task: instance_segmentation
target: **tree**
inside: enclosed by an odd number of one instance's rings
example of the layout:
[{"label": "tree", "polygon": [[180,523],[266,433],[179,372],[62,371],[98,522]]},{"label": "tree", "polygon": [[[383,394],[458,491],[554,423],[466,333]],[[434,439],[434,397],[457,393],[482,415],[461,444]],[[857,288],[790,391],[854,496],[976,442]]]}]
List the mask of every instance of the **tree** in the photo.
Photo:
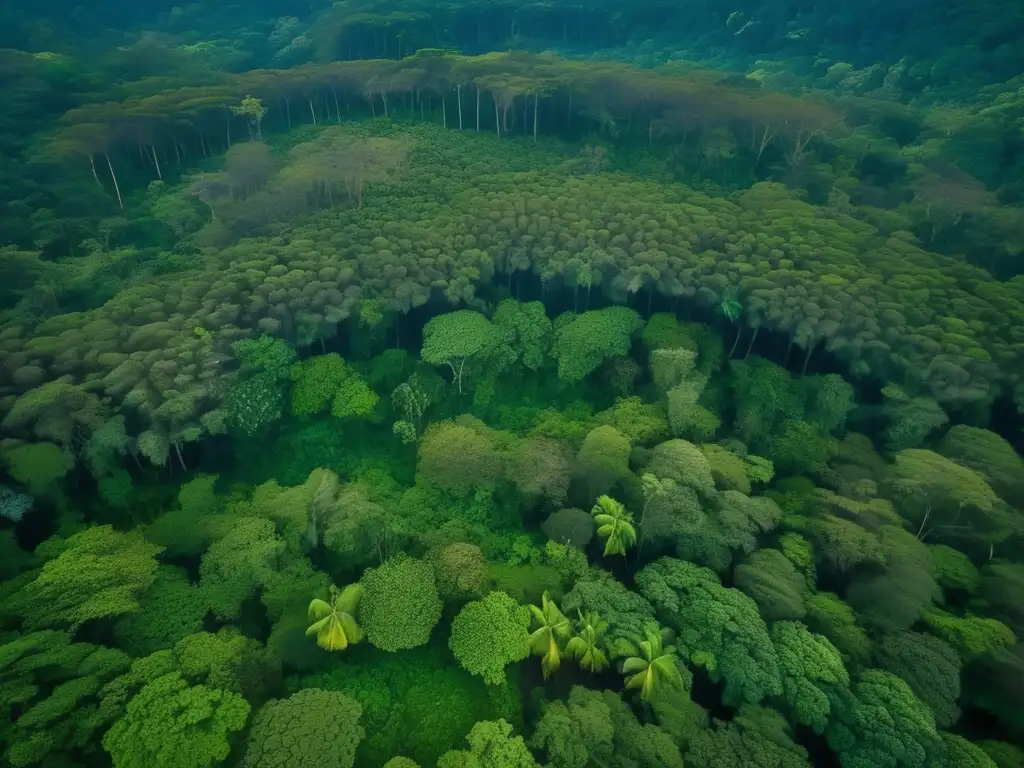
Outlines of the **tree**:
[{"label": "tree", "polygon": [[117,621],[114,628],[119,646],[136,656],[143,656],[161,649],[170,647],[186,636],[201,631],[208,608],[198,588],[191,583],[184,569],[164,565],[159,567],[153,585],[141,596],[139,610],[122,615]]},{"label": "tree", "polygon": [[961,661],[956,651],[944,641],[933,636],[915,632],[902,632],[886,635],[876,647],[875,660],[879,667],[900,677],[906,682],[917,697],[930,708],[938,727],[949,728],[959,719],[960,712],[957,706],[960,690]]},{"label": "tree", "polygon": [[570,483],[573,457],[571,449],[561,442],[539,437],[529,437],[516,441],[504,457],[505,474],[524,498],[531,503],[542,503],[550,507],[559,507],[565,502]]},{"label": "tree", "polygon": [[500,362],[507,362],[512,353],[505,341],[505,335],[480,313],[469,310],[459,310],[432,318],[425,326],[423,332],[424,339],[421,354],[422,360],[433,365],[447,365],[452,372],[453,382],[459,393],[463,394],[463,380],[468,362],[471,370],[478,371],[489,364],[496,365]]},{"label": "tree", "polygon": [[589,431],[577,455],[577,476],[586,484],[588,492],[592,497],[611,490],[616,482],[628,475],[629,471],[628,462],[631,450],[629,438],[609,426],[602,426]]},{"label": "tree", "polygon": [[981,581],[977,596],[972,602],[971,606],[977,613],[990,616],[1003,622],[1024,638],[1024,564],[996,561],[985,565],[981,571]]},{"label": "tree", "polygon": [[913,525],[917,536],[922,539],[931,538],[946,541],[979,541],[986,544],[999,541],[1007,535],[1009,526],[1000,500],[981,474],[929,450],[907,449],[897,454],[886,487],[902,515]]},{"label": "tree", "polygon": [[509,344],[515,352],[519,361],[529,370],[538,371],[546,364],[552,341],[552,321],[547,317],[544,305],[539,301],[521,303],[511,299],[505,299],[500,302],[493,318],[494,326],[505,333]]},{"label": "tree", "polygon": [[585,550],[595,532],[596,528],[593,516],[585,511],[576,508],[560,509],[552,514],[541,524],[541,529],[548,538],[561,544]]},{"label": "tree", "polygon": [[1017,637],[1010,627],[996,619],[978,616],[968,613],[962,616],[957,616],[936,608],[928,608],[922,614],[921,619],[932,634],[943,640],[955,649],[959,657],[966,663],[982,657],[996,649],[1012,646],[1017,642]]},{"label": "tree", "polygon": [[737,715],[729,722],[716,721],[713,728],[700,731],[691,742],[685,756],[686,764],[695,768],[725,768],[729,766],[742,766],[746,768],[806,768],[811,765],[806,750],[794,741],[789,725],[779,713],[766,707],[744,704]]},{"label": "tree", "polygon": [[962,424],[952,427],[936,445],[936,452],[964,466],[979,472],[1000,497],[1010,504],[1019,505],[1024,502],[1024,460],[1004,438],[990,431]]},{"label": "tree", "polygon": [[44,564],[42,570],[19,590],[10,595],[4,602],[7,609],[20,617],[26,630],[59,627],[75,632],[89,621],[116,617],[138,610],[140,598],[156,581],[158,565],[156,558],[162,549],[144,540],[140,532],[121,533],[108,526],[96,526],[72,535],[61,544],[60,555]]},{"label": "tree", "polygon": [[713,571],[684,561],[664,557],[640,570],[635,579],[639,590],[654,606],[660,619],[677,632],[679,647],[692,663],[705,668],[713,681],[725,680],[723,700],[728,703],[757,703],[766,697],[782,694],[777,655],[764,622],[759,615],[754,601],[738,590],[723,587]]},{"label": "tree", "polygon": [[626,588],[620,581],[608,575],[594,576],[578,581],[562,600],[562,610],[587,616],[597,614],[606,627],[603,633],[605,650],[608,658],[612,660],[638,654],[639,643],[644,640],[647,626],[657,624],[654,609],[643,596]]},{"label": "tree", "polygon": [[557,362],[559,378],[569,383],[581,381],[600,366],[607,358],[628,355],[632,342],[632,338],[643,326],[643,322],[636,312],[625,307],[611,307],[606,309],[586,312],[580,315],[570,315],[559,318],[555,324],[554,340],[551,353]]},{"label": "tree", "polygon": [[935,400],[923,397],[912,397],[895,385],[891,384],[883,388],[882,393],[885,398],[883,412],[890,421],[884,432],[887,450],[894,453],[921,446],[932,433],[948,424],[949,419],[946,413]]},{"label": "tree", "polygon": [[809,629],[826,637],[842,653],[844,660],[853,665],[864,663],[869,659],[872,649],[872,644],[865,630],[857,624],[853,609],[836,595],[829,592],[820,592],[809,595],[806,602],[807,610],[805,621]]},{"label": "tree", "polygon": [[255,138],[262,140],[261,124],[266,112],[260,99],[250,96],[246,96],[239,105],[230,107],[232,114],[246,117],[249,122],[256,127],[256,134]]},{"label": "tree", "polygon": [[377,568],[366,569],[360,581],[364,592],[358,608],[365,636],[374,646],[391,652],[427,644],[432,630],[440,619],[443,606],[437,592],[433,568],[429,563],[404,556],[399,556],[390,559]]},{"label": "tree", "polygon": [[500,685],[505,679],[504,669],[509,664],[526,658],[530,651],[530,637],[528,629],[530,621],[530,611],[516,602],[504,592],[497,591],[490,593],[480,600],[471,602],[464,606],[452,623],[449,646],[458,662],[472,674],[480,676],[490,685]]},{"label": "tree", "polygon": [[254,595],[269,579],[285,550],[285,544],[278,535],[271,520],[249,517],[236,520],[231,530],[220,539],[212,544],[200,562],[200,583],[203,595],[214,614],[223,619],[237,618],[241,615],[243,603]]},{"label": "tree", "polygon": [[631,514],[626,510],[622,504],[608,496],[600,496],[592,511],[598,537],[605,541],[604,556],[617,554],[625,556],[628,548],[636,543],[636,532]]},{"label": "tree", "polygon": [[681,487],[689,487],[702,494],[711,494],[714,490],[715,484],[710,465],[701,450],[695,445],[684,440],[677,439],[661,443],[653,449],[646,470],[661,480],[673,480]]},{"label": "tree", "polygon": [[986,752],[981,746],[977,745],[958,735],[942,732],[940,735],[944,743],[945,750],[944,763],[949,768],[961,767],[965,768],[1001,768]]},{"label": "tree", "polygon": [[542,603],[540,607],[533,605],[528,606],[536,626],[529,636],[531,654],[541,657],[543,677],[547,679],[550,674],[558,669],[561,663],[562,645],[571,635],[571,624],[546,591],[542,594]]},{"label": "tree", "polygon": [[354,618],[358,605],[363,594],[363,587],[359,584],[353,584],[340,591],[333,585],[330,589],[330,597],[328,602],[315,597],[310,603],[308,610],[308,618],[311,623],[306,630],[306,636],[317,635],[317,645],[329,651],[344,650],[350,645],[359,642],[363,637],[363,631]]},{"label": "tree", "polygon": [[875,669],[869,669],[861,673],[848,694],[837,697],[833,704],[834,715],[826,731],[829,745],[839,756],[843,766],[877,766],[881,768],[920,768],[938,764],[943,746],[930,711],[913,693],[904,681],[889,672]]},{"label": "tree", "polygon": [[552,700],[544,702],[541,716],[534,729],[529,745],[545,754],[553,768],[583,768],[594,763],[607,761],[613,754],[613,741],[615,730],[609,707],[603,700],[600,693],[574,685],[569,694],[568,701]]},{"label": "tree", "polygon": [[274,699],[263,705],[253,718],[243,763],[246,768],[283,768],[297,764],[330,768],[352,768],[355,762],[356,748],[366,733],[360,722],[362,708],[356,701],[341,693],[306,687],[286,699]]},{"label": "tree", "polygon": [[353,374],[339,355],[332,353],[310,358],[299,363],[292,368],[290,374],[292,380],[291,399],[291,410],[295,416],[312,416],[322,411],[331,403],[343,382]]},{"label": "tree", "polygon": [[110,754],[115,768],[139,768],[156,765],[173,765],[185,768],[211,768],[225,760],[230,752],[230,734],[244,729],[251,706],[238,694],[200,685],[190,686],[179,672],[169,672],[147,683],[128,703],[124,714],[103,737],[103,747]]},{"label": "tree", "polygon": [[567,642],[566,651],[570,657],[576,660],[582,670],[592,673],[597,673],[608,667],[609,663],[604,647],[604,635],[609,625],[597,614],[592,612],[584,614],[578,610],[578,621],[576,625],[576,632]]},{"label": "tree", "polygon": [[763,617],[769,622],[787,619],[802,619],[806,612],[804,602],[808,587],[804,577],[798,573],[790,560],[780,551],[773,549],[762,549],[754,552],[745,562],[734,569],[734,582],[737,587],[755,600]]},{"label": "tree", "polygon": [[444,489],[465,495],[477,487],[493,487],[502,475],[503,469],[501,459],[493,443],[492,432],[481,422],[469,416],[454,422],[448,421],[436,422],[428,427],[420,443],[417,468],[420,475]]},{"label": "tree", "polygon": [[512,726],[502,718],[496,721],[482,721],[475,724],[466,738],[471,748],[467,751],[452,751],[444,754],[438,762],[438,768],[539,768],[521,736],[514,736]]},{"label": "tree", "polygon": [[640,689],[640,699],[645,702],[649,701],[653,693],[663,686],[683,687],[683,680],[678,667],[678,660],[675,646],[665,645],[666,632],[647,630],[646,639],[639,643],[641,655],[627,658],[623,661],[622,672],[626,676],[625,685],[626,689]]},{"label": "tree", "polygon": [[836,689],[848,687],[850,680],[841,655],[828,639],[821,635],[811,633],[804,624],[794,621],[778,621],[771,627],[771,638],[778,654],[784,701],[797,721],[814,729],[816,733],[823,734],[829,721]]},{"label": "tree", "polygon": [[438,593],[443,600],[456,600],[479,597],[485,592],[488,583],[487,568],[487,561],[479,547],[463,542],[454,542],[428,554],[428,560],[434,565]]}]

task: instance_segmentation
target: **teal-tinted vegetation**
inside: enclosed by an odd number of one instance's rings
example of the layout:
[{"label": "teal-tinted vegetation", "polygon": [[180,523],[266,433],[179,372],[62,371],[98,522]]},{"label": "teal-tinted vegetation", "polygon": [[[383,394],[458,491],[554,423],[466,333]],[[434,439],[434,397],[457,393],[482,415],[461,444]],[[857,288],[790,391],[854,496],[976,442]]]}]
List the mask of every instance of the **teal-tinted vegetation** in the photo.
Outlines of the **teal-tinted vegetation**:
[{"label": "teal-tinted vegetation", "polygon": [[1015,4],[993,1],[941,8],[900,0],[852,5],[752,2],[664,3],[360,0],[171,5],[15,0],[0,10],[0,189],[0,752],[5,765],[101,768],[417,768],[1022,768],[1024,758],[1024,102],[1024,14]]}]

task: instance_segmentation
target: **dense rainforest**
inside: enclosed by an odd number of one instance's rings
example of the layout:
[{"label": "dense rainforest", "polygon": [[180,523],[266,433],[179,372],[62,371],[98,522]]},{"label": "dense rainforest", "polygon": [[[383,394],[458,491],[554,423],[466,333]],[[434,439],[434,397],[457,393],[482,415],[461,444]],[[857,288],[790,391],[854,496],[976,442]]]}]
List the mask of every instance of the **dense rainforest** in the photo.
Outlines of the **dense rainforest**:
[{"label": "dense rainforest", "polygon": [[506,0],[267,0],[247,5],[10,0],[0,10],[0,745],[11,768],[802,768],[1024,768],[1024,55],[1024,9],[1004,0],[936,6],[913,0],[879,2]]}]

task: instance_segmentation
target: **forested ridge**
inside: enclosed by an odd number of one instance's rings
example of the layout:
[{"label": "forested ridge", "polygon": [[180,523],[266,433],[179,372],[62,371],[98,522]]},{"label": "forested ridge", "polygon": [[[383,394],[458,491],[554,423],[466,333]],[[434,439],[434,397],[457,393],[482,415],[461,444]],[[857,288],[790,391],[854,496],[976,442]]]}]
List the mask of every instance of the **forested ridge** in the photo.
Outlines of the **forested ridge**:
[{"label": "forested ridge", "polygon": [[395,3],[391,0],[135,7],[112,2],[86,7],[14,2],[1,11],[0,187],[0,753],[8,766],[582,768],[1021,768],[1024,764],[1024,555],[1024,221],[1021,12],[999,3],[928,10],[909,0],[842,9],[831,4],[522,2]]}]

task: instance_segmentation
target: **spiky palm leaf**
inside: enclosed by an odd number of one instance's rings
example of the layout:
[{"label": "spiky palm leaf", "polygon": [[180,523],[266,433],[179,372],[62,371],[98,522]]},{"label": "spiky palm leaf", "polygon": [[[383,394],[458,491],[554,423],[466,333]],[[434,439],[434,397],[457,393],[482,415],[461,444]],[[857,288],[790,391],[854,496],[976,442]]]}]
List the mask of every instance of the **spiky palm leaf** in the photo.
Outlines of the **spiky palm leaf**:
[{"label": "spiky palm leaf", "polygon": [[663,636],[649,629],[645,632],[647,638],[639,643],[641,653],[641,657],[628,657],[623,664],[622,671],[626,676],[625,684],[627,689],[641,689],[641,701],[648,701],[653,691],[665,683],[682,687],[683,681],[677,665],[676,650],[674,646],[665,646]]},{"label": "spiky palm leaf", "polygon": [[582,614],[578,611],[579,621],[579,629],[577,634],[570,639],[566,647],[566,652],[577,661],[581,669],[593,673],[597,673],[608,667],[609,662],[603,644],[603,635],[609,625],[595,613]]},{"label": "spiky palm leaf", "polygon": [[616,554],[625,556],[627,548],[635,544],[636,540],[636,532],[631,514],[626,510],[622,504],[608,496],[604,495],[599,497],[592,511],[597,528],[597,534],[605,540],[604,556]]},{"label": "spiky palm leaf", "polygon": [[353,584],[340,591],[332,585],[330,599],[326,601],[316,598],[309,603],[308,618],[312,622],[305,632],[306,636],[316,635],[318,645],[328,651],[337,651],[344,650],[350,645],[359,642],[364,634],[354,618],[355,612],[364,590],[360,584]]},{"label": "spiky palm leaf", "polygon": [[560,666],[561,652],[559,641],[571,636],[571,626],[569,621],[550,597],[548,592],[543,592],[541,608],[530,604],[529,608],[538,627],[532,632],[529,639],[531,651],[534,655],[541,656],[543,677],[545,679]]}]

